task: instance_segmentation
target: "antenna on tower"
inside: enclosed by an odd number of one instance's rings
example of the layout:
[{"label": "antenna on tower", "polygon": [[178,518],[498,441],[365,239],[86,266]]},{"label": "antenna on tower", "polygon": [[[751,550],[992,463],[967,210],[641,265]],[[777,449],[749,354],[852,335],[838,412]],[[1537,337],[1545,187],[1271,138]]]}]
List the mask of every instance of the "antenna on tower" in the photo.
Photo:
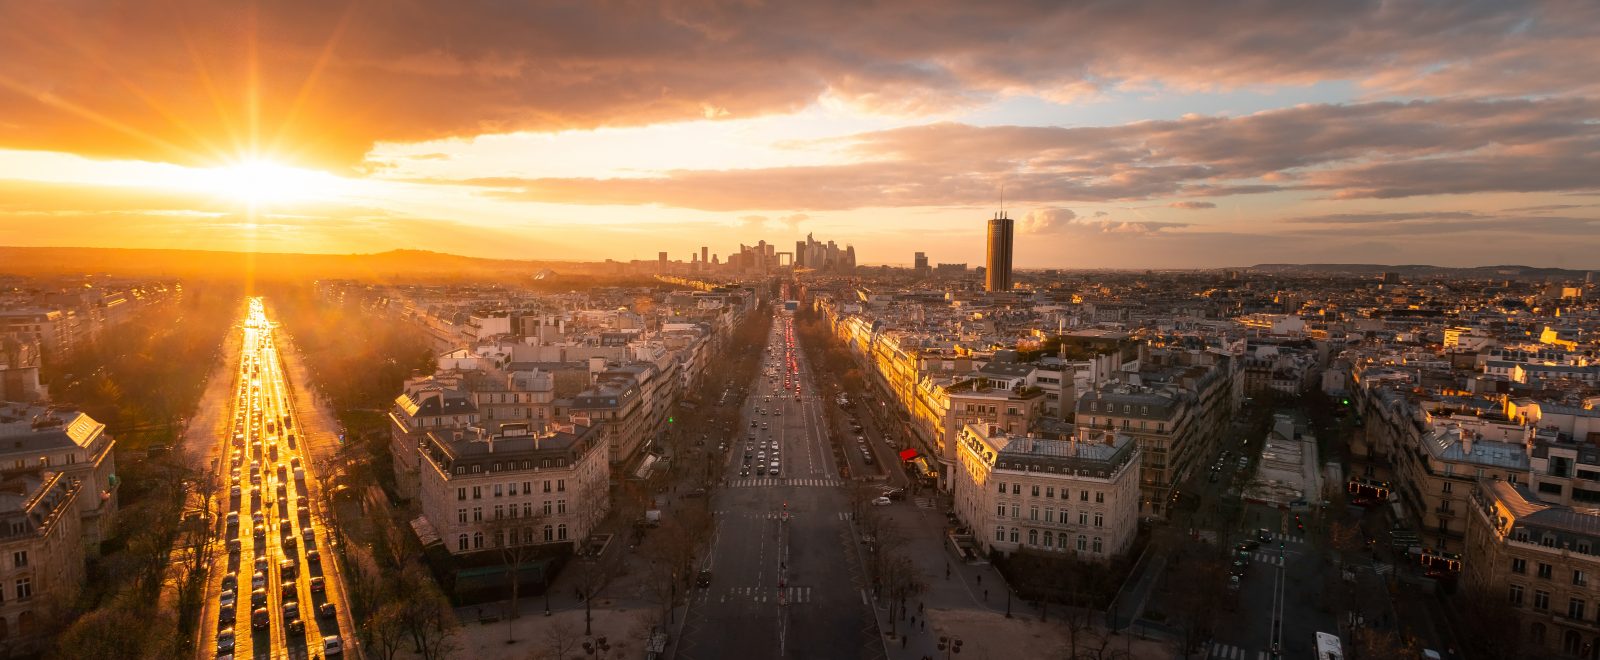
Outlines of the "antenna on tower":
[{"label": "antenna on tower", "polygon": [[1005,217],[1005,200],[1004,195],[1005,189],[1005,185],[1003,182],[1000,187],[1000,217],[1003,218]]}]

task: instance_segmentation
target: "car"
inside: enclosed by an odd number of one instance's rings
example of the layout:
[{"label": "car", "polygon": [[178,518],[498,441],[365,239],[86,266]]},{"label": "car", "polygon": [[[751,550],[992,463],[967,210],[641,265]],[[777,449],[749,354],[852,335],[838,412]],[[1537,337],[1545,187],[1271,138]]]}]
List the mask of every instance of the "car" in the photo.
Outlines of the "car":
[{"label": "car", "polygon": [[299,618],[299,603],[292,599],[286,599],[281,608],[283,616],[286,620]]},{"label": "car", "polygon": [[225,605],[219,607],[218,617],[219,627],[226,627],[226,624],[233,622],[236,617],[236,611],[234,605]]},{"label": "car", "polygon": [[236,592],[232,589],[224,589],[219,596],[219,601],[222,606],[227,607],[231,607],[236,601]]},{"label": "car", "polygon": [[334,604],[329,602],[317,606],[316,610],[318,618],[336,618],[336,608]]},{"label": "car", "polygon": [[257,557],[254,562],[254,571],[264,571],[269,569],[269,561],[264,557]]},{"label": "car", "polygon": [[216,641],[217,652],[219,655],[230,653],[235,649],[235,636],[233,628],[229,627],[219,630]]},{"label": "car", "polygon": [[251,584],[254,589],[264,588],[267,582],[267,578],[264,572],[260,571],[256,571],[253,575]]},{"label": "car", "polygon": [[265,607],[261,607],[254,610],[251,617],[251,626],[255,629],[265,629],[269,627],[270,623],[270,615],[268,611]]},{"label": "car", "polygon": [[892,504],[892,500],[888,497],[884,497],[880,496],[872,500],[872,504],[876,506],[887,506]]},{"label": "car", "polygon": [[291,600],[297,597],[298,593],[297,588],[297,583],[293,581],[285,581],[280,586],[280,598],[286,600]]},{"label": "car", "polygon": [[1272,533],[1267,528],[1261,528],[1257,530],[1257,541],[1264,543],[1272,541]]},{"label": "car", "polygon": [[289,620],[286,626],[287,630],[290,634],[301,635],[305,634],[305,623],[297,616],[294,618]]},{"label": "car", "polygon": [[268,596],[266,590],[264,588],[253,590],[251,594],[251,607],[256,608],[265,606],[268,600]]},{"label": "car", "polygon": [[325,583],[323,578],[319,576],[311,578],[310,583],[310,590],[314,593],[322,593],[325,589]]},{"label": "car", "polygon": [[700,570],[696,579],[696,586],[703,588],[707,588],[711,586],[712,578],[712,574],[710,570]]},{"label": "car", "polygon": [[1260,541],[1251,539],[1253,540],[1247,540],[1239,545],[1238,548],[1242,550],[1249,551],[1257,549],[1260,547]]},{"label": "car", "polygon": [[342,656],[343,646],[341,638],[337,635],[324,636],[323,643],[323,656],[327,657]]},{"label": "car", "polygon": [[882,492],[882,496],[887,497],[892,500],[901,500],[905,498],[906,494],[904,488],[894,488],[890,489],[887,489]]},{"label": "car", "polygon": [[239,554],[242,550],[242,541],[236,537],[228,540],[227,546],[229,554]]},{"label": "car", "polygon": [[756,472],[758,476],[765,476],[767,473],[767,467],[763,464],[761,465],[757,465]]},{"label": "car", "polygon": [[1208,477],[1208,481],[1214,483],[1219,480],[1218,474],[1216,472],[1212,472]]}]

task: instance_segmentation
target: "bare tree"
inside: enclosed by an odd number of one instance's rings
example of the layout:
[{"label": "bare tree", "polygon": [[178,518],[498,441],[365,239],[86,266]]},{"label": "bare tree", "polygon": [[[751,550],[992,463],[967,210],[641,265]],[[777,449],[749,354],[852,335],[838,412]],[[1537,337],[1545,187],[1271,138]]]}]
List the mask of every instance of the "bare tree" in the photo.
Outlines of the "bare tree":
[{"label": "bare tree", "polygon": [[1183,564],[1181,571],[1182,580],[1177,583],[1168,602],[1172,606],[1175,623],[1179,626],[1181,633],[1179,641],[1181,654],[1186,658],[1206,639],[1210,637],[1218,617],[1216,596],[1226,590],[1227,574],[1222,560],[1215,552],[1201,550],[1196,552],[1179,554],[1178,558]]},{"label": "bare tree", "polygon": [[528,660],[568,660],[578,654],[583,638],[572,625],[565,622],[558,622],[544,627],[538,647],[528,656]]},{"label": "bare tree", "polygon": [[536,554],[537,546],[523,541],[532,541],[531,534],[523,532],[543,519],[542,515],[521,518],[496,516],[477,525],[491,541],[500,558],[505,572],[509,594],[507,621],[507,643],[513,642],[514,620],[520,616],[519,601],[523,565]]},{"label": "bare tree", "polygon": [[391,601],[378,608],[360,627],[361,633],[366,645],[366,651],[379,660],[395,660],[407,635],[404,623],[405,603],[397,601]]}]

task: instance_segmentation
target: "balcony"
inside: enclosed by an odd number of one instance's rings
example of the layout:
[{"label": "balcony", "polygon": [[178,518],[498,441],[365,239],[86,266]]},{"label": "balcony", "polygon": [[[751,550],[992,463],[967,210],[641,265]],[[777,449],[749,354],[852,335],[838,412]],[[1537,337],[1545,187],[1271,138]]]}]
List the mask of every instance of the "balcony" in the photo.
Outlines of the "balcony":
[{"label": "balcony", "polygon": [[1440,518],[1453,518],[1457,512],[1452,509],[1444,507],[1437,507],[1432,511]]}]

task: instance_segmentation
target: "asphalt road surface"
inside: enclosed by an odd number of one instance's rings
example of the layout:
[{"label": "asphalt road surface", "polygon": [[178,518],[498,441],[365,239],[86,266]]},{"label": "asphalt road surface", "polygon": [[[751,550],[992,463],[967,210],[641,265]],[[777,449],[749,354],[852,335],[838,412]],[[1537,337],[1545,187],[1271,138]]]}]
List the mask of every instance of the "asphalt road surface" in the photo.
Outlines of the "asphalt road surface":
[{"label": "asphalt road surface", "polygon": [[783,316],[776,323],[764,356],[763,370],[751,387],[724,471],[728,484],[713,495],[716,524],[709,555],[702,567],[709,571],[709,583],[692,594],[678,657],[687,660],[722,658],[883,658],[885,650],[865,594],[868,588],[849,514],[848,482],[841,479],[827,440],[821,406],[832,403],[819,400],[812,375],[794,341],[791,317]]},{"label": "asphalt road surface", "polygon": [[274,326],[268,321],[260,299],[251,299],[243,325],[239,367],[220,457],[220,517],[224,532],[218,542],[225,544],[207,589],[206,606],[201,623],[202,657],[297,658],[341,656],[350,629],[335,561],[320,554],[326,550],[314,494],[318,487],[305,452],[300,426],[274,339]]}]

